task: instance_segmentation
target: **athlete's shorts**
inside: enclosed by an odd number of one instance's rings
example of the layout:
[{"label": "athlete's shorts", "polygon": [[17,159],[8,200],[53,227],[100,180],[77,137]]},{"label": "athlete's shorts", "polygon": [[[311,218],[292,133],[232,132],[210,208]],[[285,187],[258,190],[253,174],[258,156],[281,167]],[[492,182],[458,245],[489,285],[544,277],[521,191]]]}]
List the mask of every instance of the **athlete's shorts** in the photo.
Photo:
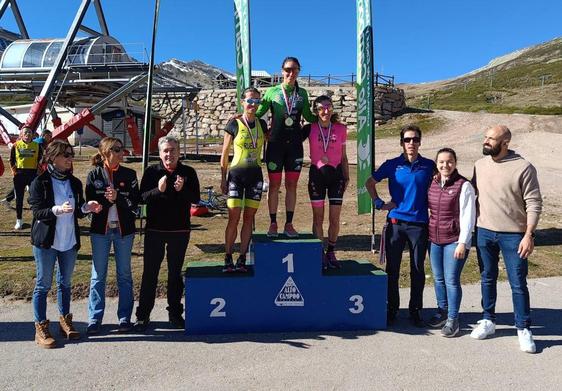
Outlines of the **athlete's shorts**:
[{"label": "athlete's shorts", "polygon": [[227,206],[231,208],[244,206],[258,209],[262,195],[263,183],[263,177],[261,167],[247,167],[243,168],[233,169],[229,171],[227,180],[228,186],[228,193]]},{"label": "athlete's shorts", "polygon": [[345,181],[341,165],[339,165],[335,168],[329,165],[324,165],[319,169],[314,165],[310,166],[308,189],[312,207],[322,207],[324,206],[326,194],[328,195],[329,205],[342,205],[344,190],[345,192]]},{"label": "athlete's shorts", "polygon": [[269,142],[267,145],[265,160],[267,164],[268,173],[282,173],[283,169],[286,172],[295,172],[300,173],[303,161],[303,148],[302,141],[294,140],[296,141],[282,142]]}]

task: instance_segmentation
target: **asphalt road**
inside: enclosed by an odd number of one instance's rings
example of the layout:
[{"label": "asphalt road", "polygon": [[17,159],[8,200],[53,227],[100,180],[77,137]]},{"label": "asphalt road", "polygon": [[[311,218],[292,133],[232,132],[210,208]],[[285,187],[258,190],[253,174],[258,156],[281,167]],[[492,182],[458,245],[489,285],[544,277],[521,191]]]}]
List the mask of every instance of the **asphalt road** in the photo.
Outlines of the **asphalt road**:
[{"label": "asphalt road", "polygon": [[[498,305],[498,325],[495,337],[481,341],[470,339],[470,328],[480,317],[480,290],[478,285],[465,286],[461,313],[462,335],[457,338],[449,339],[441,337],[438,330],[415,329],[409,325],[406,310],[402,310],[397,325],[386,331],[257,334],[187,337],[180,331],[168,329],[165,300],[159,300],[152,315],[154,328],[144,335],[131,334],[121,335],[110,331],[116,325],[106,324],[100,336],[84,337],[79,342],[64,342],[57,336],[60,348],[51,350],[39,349],[33,341],[34,332],[31,303],[0,301],[0,343],[2,354],[0,368],[0,389],[4,390],[141,389],[250,389],[299,390],[354,389],[417,390],[466,389],[485,390],[492,389],[561,390],[562,383],[562,277],[529,280],[537,354],[520,353],[513,321],[510,289],[506,283],[499,284]],[[79,330],[86,330],[86,303],[82,301],[71,304]],[[106,321],[115,323],[116,300],[110,299],[106,311]],[[426,307],[434,307],[434,290],[430,286],[426,291]],[[48,313],[51,319],[57,319],[56,303],[49,303]],[[402,290],[402,302],[407,301],[407,291]],[[59,325],[55,321],[51,326],[53,332]],[[429,317],[432,310],[425,310],[424,317]]]}]

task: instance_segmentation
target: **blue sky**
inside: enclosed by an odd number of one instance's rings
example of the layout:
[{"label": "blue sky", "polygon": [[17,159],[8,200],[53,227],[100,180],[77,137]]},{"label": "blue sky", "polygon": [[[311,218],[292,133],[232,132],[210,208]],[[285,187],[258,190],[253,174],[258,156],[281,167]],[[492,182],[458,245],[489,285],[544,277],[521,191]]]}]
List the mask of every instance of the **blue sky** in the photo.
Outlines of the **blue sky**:
[{"label": "blue sky", "polygon": [[[443,79],[459,75],[484,65],[491,59],[515,50],[562,36],[562,1],[554,0],[425,0],[372,0],[375,41],[375,69],[381,73],[395,75],[398,82],[419,82]],[[299,57],[303,68],[301,74],[326,75],[348,75],[356,72],[356,27],[355,0],[251,0],[252,67],[273,73],[279,71],[281,60],[288,55]],[[233,0],[162,0],[157,40],[156,58],[159,63],[173,57],[183,60],[198,59],[230,71],[234,70]],[[141,48],[150,49],[154,0],[102,0],[110,33],[123,43],[134,43],[130,50],[138,52]],[[62,37],[66,34],[81,0],[19,0],[18,4],[32,38]],[[14,25],[10,11],[1,21],[1,27],[13,29]],[[95,13],[92,5],[85,24],[95,26]]]}]

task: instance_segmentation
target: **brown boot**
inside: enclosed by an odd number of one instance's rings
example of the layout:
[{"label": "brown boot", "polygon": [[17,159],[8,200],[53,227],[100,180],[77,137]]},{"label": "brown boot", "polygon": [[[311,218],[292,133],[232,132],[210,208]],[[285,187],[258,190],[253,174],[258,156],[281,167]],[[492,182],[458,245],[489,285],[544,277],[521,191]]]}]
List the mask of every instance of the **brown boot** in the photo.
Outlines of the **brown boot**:
[{"label": "brown boot", "polygon": [[63,316],[61,315],[59,320],[60,324],[60,333],[66,338],[70,340],[78,339],[80,338],[80,334],[74,327],[72,321],[72,314],[70,313],[68,314]]},{"label": "brown boot", "polygon": [[46,320],[42,322],[35,322],[35,327],[36,331],[35,336],[35,341],[40,347],[48,349],[54,348],[56,347],[56,343],[55,339],[51,335],[49,329],[49,320]]}]

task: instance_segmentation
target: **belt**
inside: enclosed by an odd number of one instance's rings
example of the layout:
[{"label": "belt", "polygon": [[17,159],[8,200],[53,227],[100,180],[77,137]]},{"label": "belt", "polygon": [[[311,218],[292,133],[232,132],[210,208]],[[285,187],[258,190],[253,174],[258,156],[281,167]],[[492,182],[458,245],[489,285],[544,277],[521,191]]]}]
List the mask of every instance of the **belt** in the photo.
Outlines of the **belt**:
[{"label": "belt", "polygon": [[392,224],[396,224],[407,225],[417,226],[424,227],[428,225],[427,223],[417,222],[412,222],[398,219],[394,218],[387,218],[387,221]]},{"label": "belt", "polygon": [[119,221],[112,221],[108,222],[108,228],[112,229],[119,228]]}]

